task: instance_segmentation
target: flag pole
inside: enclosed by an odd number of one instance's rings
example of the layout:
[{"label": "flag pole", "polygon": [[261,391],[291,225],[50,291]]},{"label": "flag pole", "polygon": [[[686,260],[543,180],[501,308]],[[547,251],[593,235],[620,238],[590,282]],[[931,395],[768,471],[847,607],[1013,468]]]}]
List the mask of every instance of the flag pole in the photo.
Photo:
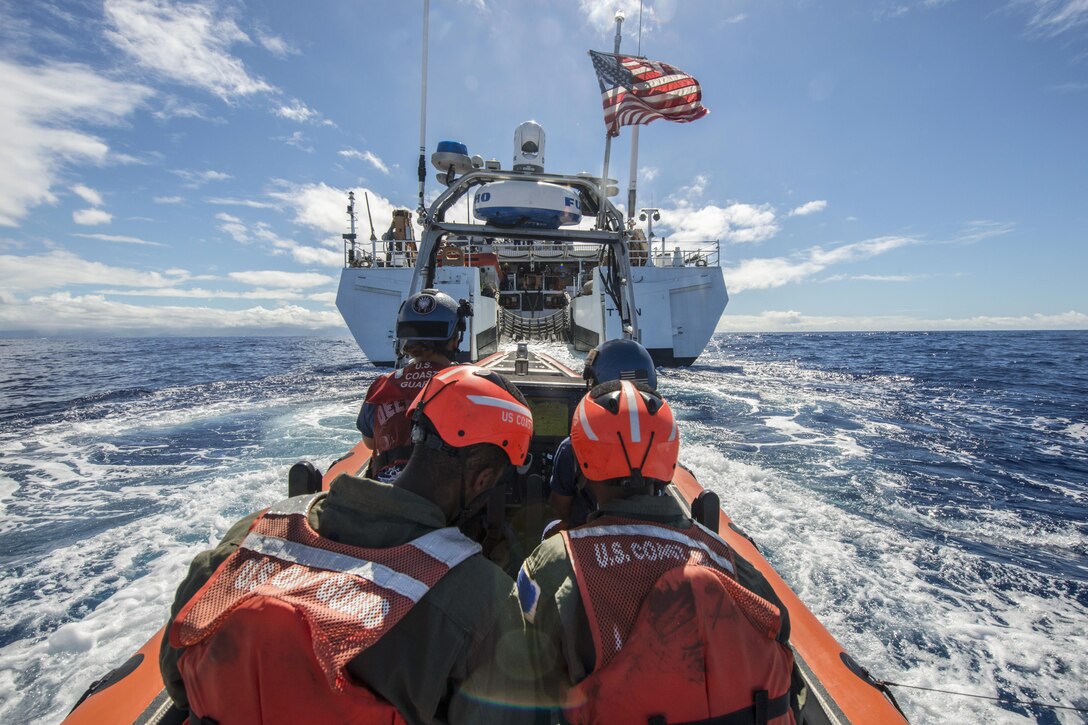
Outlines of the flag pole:
[{"label": "flag pole", "polygon": [[428,52],[429,18],[429,0],[424,0],[423,7],[422,52],[421,108],[420,131],[420,142],[418,168],[418,213],[422,216],[425,211],[424,198],[424,190],[426,175],[426,165],[425,161],[426,147],[425,133],[426,123],[427,90]]},{"label": "flag pole", "polygon": [[[606,142],[602,175],[600,180],[599,191],[598,229],[604,229],[606,216],[605,211],[608,175],[612,137],[609,129],[606,133]],[[625,17],[622,11],[617,11],[615,15],[616,31],[614,42],[614,55],[618,55],[621,41],[621,28]]]},{"label": "flag pole", "polygon": [[[632,129],[629,180],[628,203],[628,224],[631,229],[634,225],[634,211],[636,204],[637,164],[639,137],[640,125],[634,125]],[[642,9],[642,0],[640,0],[638,42],[636,55],[641,56]]]}]

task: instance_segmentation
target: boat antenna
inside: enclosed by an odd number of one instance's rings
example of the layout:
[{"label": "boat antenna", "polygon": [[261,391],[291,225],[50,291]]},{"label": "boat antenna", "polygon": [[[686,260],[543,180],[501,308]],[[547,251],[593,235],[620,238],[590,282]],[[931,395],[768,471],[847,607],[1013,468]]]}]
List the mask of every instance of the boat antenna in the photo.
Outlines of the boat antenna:
[{"label": "boat antenna", "polygon": [[[610,130],[606,134],[606,142],[603,166],[603,170],[600,181],[599,190],[598,229],[605,229],[607,196],[608,170],[609,166],[612,136]],[[621,42],[621,30],[625,15],[621,10],[617,10],[615,17],[616,29],[613,54],[618,56]]]},{"label": "boat antenna", "polygon": [[[637,166],[639,135],[640,126],[636,124],[632,127],[629,179],[629,185],[627,209],[629,228],[634,226],[634,216],[636,205]],[[641,56],[641,42],[643,2],[640,0],[639,11],[639,22],[637,55]]]},{"label": "boat antenna", "polygon": [[372,259],[376,259],[376,236],[374,230],[371,212],[369,202],[368,193],[364,191],[364,197],[366,205],[370,230],[370,238],[372,250]]},{"label": "boat antenna", "polygon": [[429,0],[424,0],[423,12],[422,41],[422,70],[421,95],[420,139],[418,169],[418,212],[421,217],[425,213],[424,198],[424,192],[426,173],[425,155],[426,151],[426,118],[427,96],[428,47],[429,25]]},{"label": "boat antenna", "polygon": [[370,241],[376,242],[376,237],[373,225],[372,217],[369,202],[368,193],[364,191],[364,197],[367,209],[369,226],[370,226]]}]

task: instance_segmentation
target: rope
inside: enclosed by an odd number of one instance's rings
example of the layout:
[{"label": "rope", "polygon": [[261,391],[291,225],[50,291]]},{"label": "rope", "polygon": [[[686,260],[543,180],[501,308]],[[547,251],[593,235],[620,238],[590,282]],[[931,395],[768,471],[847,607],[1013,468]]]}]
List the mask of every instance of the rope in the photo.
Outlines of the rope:
[{"label": "rope", "polygon": [[1033,700],[1022,700],[1013,698],[982,695],[978,694],[912,685],[883,680],[874,680],[878,685],[899,687],[960,696],[989,700],[1007,704],[1025,705],[1043,708],[1067,710],[1083,713],[1088,712],[1088,708],[1057,704],[1046,703]]}]

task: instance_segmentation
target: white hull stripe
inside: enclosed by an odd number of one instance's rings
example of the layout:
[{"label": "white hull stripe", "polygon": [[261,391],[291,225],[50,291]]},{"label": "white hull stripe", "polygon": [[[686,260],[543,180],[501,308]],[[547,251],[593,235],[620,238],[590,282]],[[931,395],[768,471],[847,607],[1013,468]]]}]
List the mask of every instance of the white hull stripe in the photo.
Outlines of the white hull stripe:
[{"label": "white hull stripe", "polygon": [[[723,569],[732,574],[735,573],[732,563],[712,550],[703,543],[687,536],[680,532],[671,530],[656,526],[631,524],[633,525],[610,525],[586,528],[578,528],[570,530],[566,533],[572,538],[608,537],[617,535],[634,536],[662,539],[682,544],[689,547],[699,549]],[[705,527],[699,527],[705,532]]]},{"label": "white hull stripe", "polygon": [[474,395],[468,395],[467,397],[473,404],[503,409],[518,413],[527,417],[531,417],[531,413],[528,408],[517,403],[490,396]]},{"label": "white hull stripe", "polygon": [[[412,577],[377,563],[276,537],[250,532],[240,546],[259,554],[308,567],[358,576],[372,582],[380,587],[394,591],[417,603],[429,590],[428,585]],[[453,540],[450,529],[440,529],[416,540],[413,545],[438,559],[451,568],[480,550],[480,546],[460,535],[461,542]]]}]

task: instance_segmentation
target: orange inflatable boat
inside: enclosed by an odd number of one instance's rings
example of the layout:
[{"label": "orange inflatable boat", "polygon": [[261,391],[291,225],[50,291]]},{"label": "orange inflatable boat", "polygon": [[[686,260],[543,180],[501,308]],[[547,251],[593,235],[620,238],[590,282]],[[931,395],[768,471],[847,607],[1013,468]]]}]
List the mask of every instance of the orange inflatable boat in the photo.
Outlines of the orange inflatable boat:
[{"label": "orange inflatable boat", "polygon": [[[704,490],[689,470],[680,466],[668,491],[697,519],[718,533],[728,544],[763,573],[789,611],[795,660],[806,685],[802,710],[803,722],[819,724],[877,723],[887,725],[907,722],[893,698],[848,654],[777,573],[748,536],[731,522],[712,491]],[[532,465],[492,501],[487,515],[500,522],[509,536],[522,540],[508,549],[531,551],[546,522],[554,518],[547,504],[547,477],[552,452],[567,433],[574,408],[586,389],[580,376],[545,354],[522,353],[498,353],[478,363],[511,377],[529,401],[534,413],[535,431],[532,446]],[[184,722],[187,715],[173,706],[164,689],[157,661],[163,633],[161,629],[137,652],[111,672],[92,684],[64,721],[65,725],[136,724],[171,724]],[[361,442],[331,465],[323,475],[309,463],[297,463],[289,473],[288,490],[292,496],[326,489],[338,475],[365,475],[371,451]],[[509,561],[509,551],[505,559],[508,567],[518,563]],[[491,558],[503,557],[501,550]]]}]

